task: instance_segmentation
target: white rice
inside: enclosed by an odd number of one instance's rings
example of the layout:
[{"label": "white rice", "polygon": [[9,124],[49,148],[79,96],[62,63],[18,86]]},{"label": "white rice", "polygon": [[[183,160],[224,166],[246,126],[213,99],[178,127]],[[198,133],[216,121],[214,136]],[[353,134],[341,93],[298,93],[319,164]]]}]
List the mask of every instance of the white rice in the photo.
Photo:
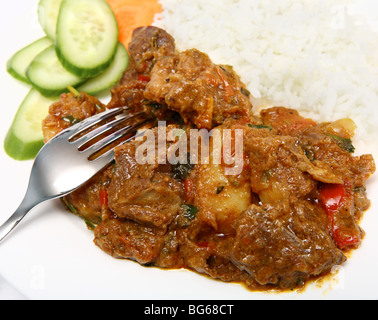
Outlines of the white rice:
[{"label": "white rice", "polygon": [[253,103],[256,111],[265,106],[280,105],[298,109],[304,116],[310,116],[319,121],[332,121],[347,117],[352,118],[358,125],[357,137],[368,142],[377,137],[378,111],[378,34],[373,31],[363,18],[349,14],[347,8],[351,1],[339,0],[160,0],[164,10],[162,14],[157,15],[154,24],[165,29],[174,36],[179,50],[196,48],[209,54],[215,63],[232,65],[253,95]]}]

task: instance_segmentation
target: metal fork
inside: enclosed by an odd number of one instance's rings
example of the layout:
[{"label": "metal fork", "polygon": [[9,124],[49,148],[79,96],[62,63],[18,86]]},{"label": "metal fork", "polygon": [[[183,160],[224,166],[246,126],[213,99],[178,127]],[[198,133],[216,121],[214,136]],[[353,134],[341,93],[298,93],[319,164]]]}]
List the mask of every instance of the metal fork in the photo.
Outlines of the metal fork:
[{"label": "metal fork", "polygon": [[[114,160],[114,150],[115,144],[123,144],[135,138],[138,134],[132,134],[152,120],[147,118],[136,122],[144,113],[130,114],[128,108],[115,108],[86,119],[63,131],[44,145],[38,154],[34,162],[26,194],[21,204],[11,217],[0,227],[0,242],[18,225],[28,212],[41,203],[46,201],[63,197],[77,189]],[[128,124],[132,119],[136,123]],[[126,140],[119,142],[121,138],[126,138]]]}]

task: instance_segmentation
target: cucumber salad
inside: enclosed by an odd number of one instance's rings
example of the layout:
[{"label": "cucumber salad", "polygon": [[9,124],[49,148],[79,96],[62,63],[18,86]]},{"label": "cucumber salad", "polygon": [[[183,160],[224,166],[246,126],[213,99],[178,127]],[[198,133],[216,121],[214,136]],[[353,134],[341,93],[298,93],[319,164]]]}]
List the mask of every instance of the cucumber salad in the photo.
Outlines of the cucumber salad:
[{"label": "cucumber salad", "polygon": [[123,44],[118,41],[118,24],[113,12],[105,0],[40,0],[38,7],[38,18],[46,36],[33,42],[14,54],[8,62],[7,67],[9,74],[19,80],[31,85],[30,91],[21,104],[5,139],[4,144],[5,150],[9,156],[17,160],[29,160],[34,158],[43,145],[41,123],[47,114],[49,106],[59,99],[59,95],[70,90],[77,92],[85,92],[91,95],[97,95],[108,90],[119,81],[129,62],[129,55]]}]

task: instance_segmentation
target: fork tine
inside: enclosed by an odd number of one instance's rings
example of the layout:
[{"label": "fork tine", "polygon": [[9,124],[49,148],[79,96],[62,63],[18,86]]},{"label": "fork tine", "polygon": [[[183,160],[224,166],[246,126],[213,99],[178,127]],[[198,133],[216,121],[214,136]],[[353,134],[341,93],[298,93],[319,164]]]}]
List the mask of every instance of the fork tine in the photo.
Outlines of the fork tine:
[{"label": "fork tine", "polygon": [[71,142],[73,142],[80,138],[81,138],[81,134],[89,130],[94,126],[112,117],[114,117],[120,114],[129,110],[131,109],[126,107],[120,107],[122,108],[117,108],[108,110],[91,117],[79,123],[75,126],[69,128],[68,130],[71,134],[69,138],[67,139]]},{"label": "fork tine", "polygon": [[[0,241],[24,218],[27,213],[37,205],[48,200],[60,198],[76,190],[113,161],[115,156],[114,147],[141,135],[133,132],[150,122],[153,126],[156,120],[148,117],[143,113],[136,115],[121,115],[124,112],[133,109],[124,107],[103,112],[65,129],[45,144],[38,154],[34,162],[27,192],[20,206],[6,222],[0,226]],[[118,130],[123,121],[141,116],[145,118],[134,122]],[[81,143],[89,137],[88,148],[83,151],[77,148],[79,139]],[[108,136],[98,134],[105,129]],[[109,122],[106,126],[101,125],[103,121]],[[121,114],[120,119],[112,119]],[[110,127],[113,131],[106,129]],[[93,142],[92,147],[89,142]]]},{"label": "fork tine", "polygon": [[[137,114],[131,115],[126,115],[122,117],[104,125],[94,130],[97,133],[92,137],[90,131],[88,137],[90,137],[89,140],[84,142],[78,149],[80,152],[84,152],[88,150],[88,152],[96,152],[109,144],[106,142],[115,137],[120,138],[129,132],[133,127],[138,125],[141,122],[131,122],[136,120],[137,118],[145,114],[142,112]],[[120,125],[127,121],[131,121],[130,124],[117,129],[116,124]],[[117,130],[116,132],[111,132],[111,130]],[[110,134],[106,135],[109,130]]]},{"label": "fork tine", "polygon": [[[111,158],[113,161],[115,153],[114,148],[112,148],[106,152],[102,154],[98,157],[93,160],[94,161],[100,160],[104,158],[104,157],[107,159]],[[132,140],[137,138],[143,135],[144,135],[144,131],[142,131],[127,139],[123,141],[119,141],[121,142],[118,144],[117,143],[117,147],[121,146],[131,141]]]},{"label": "fork tine", "polygon": [[109,151],[96,158],[92,160],[91,159],[91,164],[94,165],[98,166],[99,170],[100,170],[106,166],[107,165],[111,163],[114,159],[115,154],[114,149],[110,149]]},{"label": "fork tine", "polygon": [[76,140],[73,141],[74,144],[78,145],[78,149],[82,148],[87,144],[99,137],[103,135],[107,132],[111,130],[116,126],[133,118],[134,117],[141,115],[143,113],[140,113],[136,115],[132,115],[125,113],[120,115],[115,119],[110,122],[106,123],[105,124],[90,131],[86,134]]},{"label": "fork tine", "polygon": [[[90,153],[89,159],[94,158],[96,159],[95,155],[100,152],[128,135],[149,123],[154,121],[150,119],[145,120],[133,125],[126,126],[107,136],[101,140],[97,142],[83,152]],[[108,151],[98,157],[105,156],[117,146],[120,144],[118,144],[112,148]],[[133,139],[138,135],[134,135],[121,143],[123,144]]]}]

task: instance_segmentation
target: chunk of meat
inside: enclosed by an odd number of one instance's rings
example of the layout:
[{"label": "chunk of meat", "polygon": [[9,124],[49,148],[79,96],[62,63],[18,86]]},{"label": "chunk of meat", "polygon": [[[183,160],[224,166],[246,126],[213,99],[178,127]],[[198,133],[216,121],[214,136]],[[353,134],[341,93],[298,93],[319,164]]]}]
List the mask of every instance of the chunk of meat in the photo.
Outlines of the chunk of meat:
[{"label": "chunk of meat", "polygon": [[267,109],[261,111],[261,118],[263,122],[268,124],[277,130],[278,130],[279,134],[286,135],[290,135],[299,134],[307,129],[315,126],[317,124],[311,119],[305,118],[300,115],[297,110],[280,107],[276,107]]},{"label": "chunk of meat", "polygon": [[135,71],[131,65],[135,62],[130,61],[128,69],[124,75],[124,79],[129,78],[127,81],[123,80],[118,85],[111,89],[111,99],[107,106],[110,109],[119,107],[124,106],[131,108],[135,108],[135,110],[140,110],[145,100],[144,93],[146,86],[146,81],[138,79],[138,75],[133,71]]},{"label": "chunk of meat", "polygon": [[[107,190],[108,199],[107,204],[111,213],[95,230],[95,243],[106,252],[118,258],[126,258],[135,260],[142,264],[151,263],[158,257],[165,242],[165,236],[168,228],[179,212],[182,203],[184,189],[182,183],[172,177],[170,165],[159,165],[157,161],[153,164],[139,164],[137,154],[137,148],[142,145],[142,141],[135,141],[116,148],[115,159],[116,163],[111,181]],[[171,145],[167,144],[167,149]]]},{"label": "chunk of meat", "polygon": [[303,148],[314,165],[315,163],[321,162],[331,168],[333,173],[338,176],[343,177],[341,183],[347,179],[353,182],[354,187],[362,187],[364,183],[376,170],[375,162],[372,155],[353,156],[349,149],[340,143],[337,136],[329,135],[327,131],[328,124],[320,124],[303,133],[299,138],[299,143]]},{"label": "chunk of meat", "polygon": [[100,224],[108,214],[106,200],[103,199],[104,195],[107,197],[107,190],[113,175],[114,168],[113,166],[109,166],[98,173],[91,179],[81,187],[65,197],[63,201],[71,212],[78,215],[87,222],[88,226]]},{"label": "chunk of meat", "polygon": [[170,170],[170,166],[156,164],[139,164],[137,160],[136,151],[140,143],[135,142],[117,148],[115,157],[116,163],[116,168],[108,190],[108,195],[109,207],[119,218],[123,218],[151,226],[166,229],[177,213],[182,203],[183,187],[181,183],[172,177]]},{"label": "chunk of meat", "polygon": [[229,238],[218,235],[209,236],[204,238],[199,237],[196,241],[192,241],[188,236],[181,239],[180,254],[184,259],[185,263],[185,267],[196,271],[199,273],[205,274],[215,279],[219,279],[223,281],[248,282],[249,275],[232,262],[229,256],[232,245],[233,238]]},{"label": "chunk of meat", "polygon": [[62,94],[59,101],[50,106],[48,116],[43,121],[42,126],[45,143],[54,137],[54,136],[70,126],[98,113],[105,111],[105,106],[95,97],[82,93],[78,96],[75,96],[72,92],[67,94]]},{"label": "chunk of meat", "polygon": [[149,26],[147,27],[142,27],[138,28],[133,31],[132,41],[130,42],[129,49],[130,54],[135,63],[135,70],[140,74],[148,74],[151,70],[154,64],[159,58],[175,53],[175,39],[164,30],[153,26]]},{"label": "chunk of meat", "polygon": [[151,72],[151,81],[146,85],[145,98],[165,104],[171,109],[180,113],[186,123],[192,123],[199,128],[211,129],[215,126],[222,124],[228,117],[241,117],[250,115],[252,107],[247,91],[239,78],[231,68],[226,66],[218,66],[214,64],[206,54],[194,49],[161,58],[155,65]]},{"label": "chunk of meat", "polygon": [[343,182],[340,177],[336,176],[326,164],[322,163],[323,167],[314,165],[306,156],[294,137],[284,136],[256,137],[247,135],[245,143],[245,151],[249,156],[251,175],[251,182],[252,190],[258,194],[263,203],[270,203],[287,199],[290,195],[294,195],[299,198],[306,196],[316,189],[317,185],[316,181],[335,183]]},{"label": "chunk of meat", "polygon": [[95,228],[95,238],[94,243],[105,252],[116,258],[127,259],[134,260],[142,264],[148,264],[157,258],[164,244],[164,231],[147,226],[143,226],[135,222],[124,219],[108,219]]},{"label": "chunk of meat", "polygon": [[112,98],[108,105],[108,108],[115,108],[121,106],[125,106],[139,108],[143,105],[146,99],[144,93],[147,84],[150,79],[150,72],[157,60],[161,57],[175,53],[175,41],[167,32],[159,28],[150,26],[134,29],[132,40],[129,45],[130,59],[128,66],[119,84],[111,90]]},{"label": "chunk of meat", "polygon": [[257,206],[253,205],[238,218],[235,241],[232,251],[233,262],[241,268],[245,270],[261,285],[272,284],[282,288],[293,288],[311,276],[317,276],[329,272],[332,266],[340,264],[346,260],[341,250],[338,249],[328,232],[326,216],[321,209],[304,201],[292,198],[273,205]]}]

